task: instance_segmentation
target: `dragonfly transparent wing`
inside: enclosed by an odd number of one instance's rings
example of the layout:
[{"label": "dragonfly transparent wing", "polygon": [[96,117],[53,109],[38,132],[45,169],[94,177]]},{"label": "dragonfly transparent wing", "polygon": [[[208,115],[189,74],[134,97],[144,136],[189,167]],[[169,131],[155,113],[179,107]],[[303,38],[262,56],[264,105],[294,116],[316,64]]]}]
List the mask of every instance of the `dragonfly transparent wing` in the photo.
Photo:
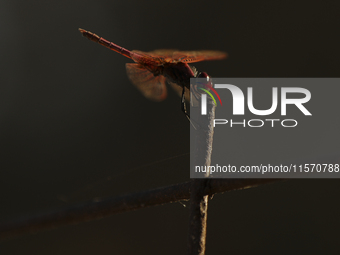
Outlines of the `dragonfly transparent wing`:
[{"label": "dragonfly transparent wing", "polygon": [[218,60],[223,59],[227,57],[226,53],[219,51],[215,51],[205,50],[203,51],[180,51],[174,52],[172,58],[173,58],[173,62],[192,63],[196,62],[212,60]]},{"label": "dragonfly transparent wing", "polygon": [[185,63],[193,63],[203,61],[214,60],[218,60],[226,58],[227,54],[225,52],[208,50],[196,51],[179,51],[172,49],[159,49],[161,50],[156,50],[149,52],[144,52],[135,50],[131,52],[131,57],[134,61],[138,63],[147,64],[160,65],[164,63],[176,63],[180,62]]},{"label": "dragonfly transparent wing", "polygon": [[126,66],[127,74],[130,80],[141,92],[145,97],[154,101],[161,101],[165,99],[167,95],[167,89],[165,83],[165,77],[161,76],[155,76],[149,71],[142,66],[136,63],[127,63]]}]

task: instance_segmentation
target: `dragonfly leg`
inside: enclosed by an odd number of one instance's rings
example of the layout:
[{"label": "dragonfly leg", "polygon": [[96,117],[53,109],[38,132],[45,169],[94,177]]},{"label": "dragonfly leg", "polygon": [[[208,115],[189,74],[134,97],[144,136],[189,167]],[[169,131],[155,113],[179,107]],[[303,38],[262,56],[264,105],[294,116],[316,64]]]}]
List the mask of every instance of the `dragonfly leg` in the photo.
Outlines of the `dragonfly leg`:
[{"label": "dragonfly leg", "polygon": [[187,113],[185,99],[185,87],[183,87],[181,99],[181,109],[184,113],[190,122],[190,115]]},{"label": "dragonfly leg", "polygon": [[183,89],[181,99],[181,109],[184,113],[187,118],[192,126],[195,128],[193,129],[197,129],[196,126],[199,127],[199,126],[196,122],[194,126],[194,124],[190,117],[190,116],[187,111],[186,109],[185,96],[185,87],[183,87]]}]

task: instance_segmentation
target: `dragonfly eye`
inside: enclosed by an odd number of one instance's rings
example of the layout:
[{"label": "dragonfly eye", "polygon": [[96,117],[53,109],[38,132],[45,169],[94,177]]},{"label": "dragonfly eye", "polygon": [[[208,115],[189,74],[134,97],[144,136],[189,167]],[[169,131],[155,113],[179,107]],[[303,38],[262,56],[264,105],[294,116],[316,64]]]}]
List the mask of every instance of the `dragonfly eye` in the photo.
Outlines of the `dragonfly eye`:
[{"label": "dragonfly eye", "polygon": [[197,76],[197,78],[202,78],[206,79],[206,82],[202,82],[204,83],[198,82],[201,83],[203,85],[205,86],[203,87],[210,89],[208,88],[212,86],[212,81],[209,75],[205,72],[200,72]]},{"label": "dragonfly eye", "polygon": [[192,93],[196,99],[197,100],[199,100],[201,93],[204,93],[205,89],[208,89],[208,91],[211,87],[212,86],[210,76],[205,72],[199,72],[196,77],[197,78],[204,78],[205,80],[203,83],[202,80],[197,82],[198,83],[191,87],[192,88],[193,88]]},{"label": "dragonfly eye", "polygon": [[200,72],[197,76],[197,78],[210,78],[208,74],[205,72]]}]

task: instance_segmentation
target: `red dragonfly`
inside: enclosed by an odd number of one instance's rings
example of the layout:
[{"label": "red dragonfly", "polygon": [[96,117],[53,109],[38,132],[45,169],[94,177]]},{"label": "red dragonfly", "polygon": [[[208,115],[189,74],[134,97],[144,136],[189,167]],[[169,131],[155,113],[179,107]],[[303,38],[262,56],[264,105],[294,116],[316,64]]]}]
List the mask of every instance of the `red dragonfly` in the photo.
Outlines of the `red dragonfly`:
[{"label": "red dragonfly", "polygon": [[226,58],[227,54],[223,52],[206,50],[204,51],[179,51],[171,49],[164,49],[148,52],[144,52],[135,50],[131,51],[117,45],[95,34],[83,29],[79,29],[83,36],[108,48],[122,55],[131,59],[137,63],[127,63],[126,68],[128,76],[131,81],[142,93],[146,97],[155,101],[161,101],[165,99],[167,95],[166,83],[170,85],[176,90],[181,93],[181,102],[182,110],[189,119],[189,116],[186,110],[185,102],[185,98],[189,99],[190,83],[190,78],[198,77],[199,78],[208,78],[209,76],[204,72],[197,72],[195,68],[187,64],[191,63],[209,60],[218,60]]}]

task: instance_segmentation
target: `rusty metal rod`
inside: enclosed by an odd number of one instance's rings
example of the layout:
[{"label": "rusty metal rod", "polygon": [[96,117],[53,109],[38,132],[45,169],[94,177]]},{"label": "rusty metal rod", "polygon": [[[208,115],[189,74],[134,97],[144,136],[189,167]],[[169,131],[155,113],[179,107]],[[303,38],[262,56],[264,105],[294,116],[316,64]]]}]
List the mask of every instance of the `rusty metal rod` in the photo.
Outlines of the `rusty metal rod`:
[{"label": "rusty metal rod", "polygon": [[[98,202],[92,202],[76,205],[56,211],[41,214],[30,217],[26,217],[10,222],[5,222],[0,225],[0,239],[18,236],[29,233],[34,233],[40,231],[47,230],[66,225],[90,221],[116,214],[152,206],[190,199],[190,193],[191,181],[174,185],[141,192],[124,195],[108,199]],[[209,179],[204,194],[207,195],[252,187],[276,181],[276,179]]]},{"label": "rusty metal rod", "polygon": [[[209,195],[204,194],[209,180],[204,178],[202,179],[192,179],[190,202],[190,217],[189,224],[188,247],[188,255],[205,255],[206,239],[207,219]],[[214,128],[213,123],[215,116],[215,112],[216,106],[212,100],[207,100],[207,115],[202,115],[197,111],[193,111],[192,116],[199,126],[199,128],[191,128],[191,163],[194,166],[210,166],[212,150]],[[204,177],[209,177],[208,170]]]}]

